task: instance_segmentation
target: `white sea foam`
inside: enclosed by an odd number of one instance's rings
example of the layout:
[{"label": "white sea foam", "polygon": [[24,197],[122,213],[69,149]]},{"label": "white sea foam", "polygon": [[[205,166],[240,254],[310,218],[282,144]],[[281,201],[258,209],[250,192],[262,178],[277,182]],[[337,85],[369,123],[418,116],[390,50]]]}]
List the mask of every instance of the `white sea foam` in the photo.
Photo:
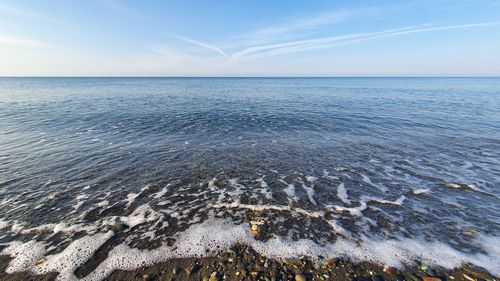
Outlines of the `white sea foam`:
[{"label": "white sea foam", "polygon": [[164,187],[163,189],[153,195],[153,198],[158,199],[164,196],[166,195],[164,194],[166,194],[168,190],[167,187]]},{"label": "white sea foam", "polygon": [[64,222],[43,224],[35,227],[27,227],[23,224],[15,220],[12,226],[11,231],[15,233],[25,234],[34,233],[45,232],[60,233],[58,232],[65,233],[84,232],[89,233],[94,233],[97,229],[96,225],[88,224],[78,224],[80,223],[72,224],[68,224]]},{"label": "white sea foam", "polygon": [[381,191],[385,193],[386,191],[387,193],[387,188],[385,186],[381,186],[373,183],[370,178],[366,175],[365,174],[361,174],[362,178],[362,181],[368,184],[376,187],[381,190]]},{"label": "white sea foam", "polygon": [[145,185],[138,193],[129,193],[126,200],[127,202],[126,206],[127,208],[131,206],[135,201],[138,196],[139,196],[145,191],[149,189],[149,185]]},{"label": "white sea foam", "polygon": [[430,193],[430,189],[426,188],[415,188],[411,190],[412,193],[416,195],[428,194]]},{"label": "white sea foam", "polygon": [[224,193],[228,195],[232,198],[239,202],[240,197],[243,193],[243,190],[247,188],[246,187],[238,182],[239,179],[237,178],[233,178],[229,180],[230,185],[236,190],[232,191],[226,191],[225,189]]},{"label": "white sea foam", "polygon": [[144,204],[135,209],[130,215],[118,217],[119,220],[131,228],[135,227],[135,226],[149,222],[153,222],[163,218],[163,215],[153,210],[148,204]]},{"label": "white sea foam", "polygon": [[126,200],[127,202],[126,206],[127,208],[131,206],[135,200],[140,194],[141,193],[129,193]]},{"label": "white sea foam", "polygon": [[453,183],[447,183],[446,186],[452,188],[459,189],[461,186],[459,184]]},{"label": "white sea foam", "polygon": [[[10,262],[6,272],[11,273],[22,271],[28,271],[37,274],[46,274],[52,272],[60,272],[56,280],[77,280],[74,272],[77,268],[90,259],[98,248],[106,241],[113,236],[113,232],[109,232],[86,236],[74,241],[60,253],[52,255],[44,256],[47,251],[45,243],[37,242],[33,240],[26,243],[18,242],[13,242],[6,248],[2,252],[2,254],[12,256],[14,259]],[[36,261],[42,259],[46,260],[37,265]]]},{"label": "white sea foam", "polygon": [[331,176],[329,172],[330,171],[324,170],[323,171],[323,177],[334,180],[338,180],[340,178],[336,176]]},{"label": "white sea foam", "polygon": [[341,183],[337,188],[337,195],[341,201],[347,204],[350,204],[350,200],[348,198],[347,189],[346,191],[344,183]]},{"label": "white sea foam", "polygon": [[284,189],[283,190],[288,197],[292,200],[296,201],[299,199],[296,197],[295,190],[295,186],[292,184],[287,184],[287,187]]},{"label": "white sea foam", "polygon": [[362,211],[366,210],[367,206],[367,203],[364,201],[360,201],[360,206],[356,207],[350,207],[334,206],[334,208],[338,211],[347,211],[351,213],[351,215],[360,217],[361,215],[362,217]]},{"label": "white sea foam", "polygon": [[[468,261],[488,269],[493,272],[500,259],[499,238],[478,236],[477,245],[483,245],[488,255],[480,254],[468,255],[452,249],[445,244],[434,242],[426,242],[418,238],[382,239],[356,236],[356,240],[342,227],[337,219],[346,216],[346,212],[355,217],[355,223],[367,230],[370,223],[375,226],[377,222],[363,216],[363,211],[369,208],[379,208],[376,203],[401,206],[406,200],[405,196],[386,198],[361,196],[360,201],[354,205],[354,195],[350,201],[344,183],[339,184],[337,188],[337,197],[349,206],[327,206],[319,211],[312,211],[291,205],[254,204],[241,204],[240,195],[248,189],[235,178],[228,181],[234,189],[218,189],[215,178],[207,184],[209,189],[200,191],[196,195],[211,194],[224,194],[223,199],[213,203],[204,201],[200,198],[189,202],[196,205],[199,200],[203,205],[203,210],[209,210],[209,217],[215,215],[220,216],[229,209],[234,213],[243,213],[247,210],[263,212],[287,212],[294,217],[305,216],[326,222],[331,228],[330,232],[338,234],[335,242],[319,245],[313,241],[305,239],[294,241],[286,237],[275,236],[265,242],[255,240],[251,234],[249,224],[235,224],[231,220],[210,218],[201,223],[202,216],[187,216],[188,212],[177,203],[165,202],[172,205],[156,211],[147,204],[141,205],[128,215],[104,218],[91,225],[74,224],[68,225],[64,223],[44,225],[29,229],[19,222],[11,222],[11,231],[20,233],[47,232],[60,233],[86,231],[88,235],[74,241],[66,250],[52,257],[43,256],[51,249],[42,242],[25,243],[13,242],[3,252],[15,258],[9,268],[10,272],[27,270],[37,274],[50,270],[60,272],[57,280],[75,280],[73,270],[90,258],[92,253],[109,238],[112,233],[98,233],[111,224],[122,223],[128,226],[127,234],[134,235],[136,230],[148,230],[141,233],[142,238],[153,238],[155,229],[162,223],[166,227],[165,215],[180,219],[187,218],[188,224],[192,224],[186,231],[175,234],[176,241],[173,246],[163,246],[154,250],[140,250],[121,244],[110,251],[107,259],[103,262],[88,276],[84,280],[101,280],[117,269],[132,269],[152,264],[173,258],[199,256],[221,250],[225,250],[237,243],[246,243],[262,254],[276,258],[294,257],[305,255],[315,258],[319,256],[330,257],[345,255],[356,260],[369,260],[394,265],[410,262],[417,258],[433,259],[435,263],[449,268]],[[296,200],[295,186],[282,180],[278,180],[286,186],[283,190],[289,198]],[[314,180],[311,187],[299,180],[312,203],[316,204],[314,197]],[[260,183],[260,189],[267,189],[268,185],[262,177],[256,180]],[[43,257],[48,260],[38,266],[34,265],[37,259]],[[149,196],[162,198],[164,189]],[[96,244],[88,244],[86,237],[95,237]],[[79,247],[87,247],[81,254],[75,253]],[[190,190],[190,186],[183,186],[180,191]],[[146,188],[134,197],[129,206]],[[173,196],[182,198],[185,194],[177,194]],[[398,208],[392,206],[386,208]]]},{"label": "white sea foam", "polygon": [[[496,236],[479,237],[476,242],[480,245],[488,245],[484,248],[485,254],[467,254],[451,248],[441,242],[429,242],[418,238],[379,239],[371,237],[363,237],[360,245],[351,240],[339,237],[335,242],[319,245],[310,240],[304,239],[294,241],[284,237],[273,237],[265,242],[256,240],[252,236],[249,225],[245,224],[236,225],[231,220],[210,218],[200,224],[193,225],[182,233],[178,233],[176,242],[171,246],[164,245],[154,250],[140,250],[121,244],[110,251],[107,258],[92,272],[82,280],[91,281],[102,280],[116,269],[130,270],[175,258],[202,256],[225,250],[238,243],[247,244],[261,254],[273,258],[299,257],[305,255],[316,259],[320,256],[328,257],[345,256],[349,257],[356,261],[367,260],[393,266],[399,266],[403,263],[410,263],[417,259],[449,268],[455,267],[469,262],[487,269],[494,274],[500,274],[500,270],[497,266],[500,259],[500,237]],[[7,272],[31,271],[36,274],[40,274],[52,271],[59,272],[58,280],[76,280],[73,271],[91,257],[97,248],[110,238],[114,233],[109,232],[84,237],[75,241],[61,253],[45,257],[46,261],[40,265],[35,265],[35,261],[43,257],[46,251],[46,245],[40,242],[31,241],[26,243],[12,242],[2,253],[15,258],[10,262]]]},{"label": "white sea foam", "polygon": [[108,200],[104,200],[102,201],[101,201],[95,204],[97,206],[101,207],[105,207],[109,205],[109,201]]},{"label": "white sea foam", "polygon": [[268,186],[269,185],[265,182],[264,177],[266,176],[263,176],[257,179],[255,180],[260,183],[260,187],[263,188],[267,188]]},{"label": "white sea foam", "polygon": [[55,192],[53,193],[48,196],[47,195],[47,200],[52,200],[56,198],[59,193],[60,192]]},{"label": "white sea foam", "polygon": [[212,191],[216,191],[214,190],[216,189],[215,182],[217,179],[214,177],[213,179],[208,182],[208,189]]},{"label": "white sea foam", "polygon": [[306,180],[311,183],[314,184],[318,179],[317,177],[311,176],[306,176]]},{"label": "white sea foam", "polygon": [[372,183],[370,178],[366,175],[365,174],[361,174],[362,178],[363,181],[371,185],[373,185],[373,183]]},{"label": "white sea foam", "polygon": [[389,204],[401,206],[406,198],[407,197],[403,195],[394,201],[389,200],[385,199],[376,198],[372,197],[363,197],[370,201],[372,201],[384,204]]},{"label": "white sea foam", "polygon": [[317,205],[317,204],[314,198],[314,194],[315,192],[313,187],[307,186],[307,185],[303,183],[302,186],[303,188],[306,192],[308,196],[309,200],[312,204]]},{"label": "white sea foam", "polygon": [[464,188],[479,192],[485,192],[482,190],[474,184],[463,184],[463,185],[455,183],[447,183],[446,186],[452,188],[456,189],[460,189]]},{"label": "white sea foam", "polygon": [[10,225],[10,221],[5,221],[7,220],[0,219],[0,230],[6,228]]},{"label": "white sea foam", "polygon": [[271,192],[269,191],[267,182],[264,179],[265,176],[263,176],[255,180],[260,183],[261,190],[260,190],[263,195],[268,199],[272,199],[273,197]]},{"label": "white sea foam", "polygon": [[76,210],[78,210],[81,206],[82,205],[84,204],[86,199],[88,199],[88,196],[84,194],[83,194],[76,196],[76,204],[72,207]]}]

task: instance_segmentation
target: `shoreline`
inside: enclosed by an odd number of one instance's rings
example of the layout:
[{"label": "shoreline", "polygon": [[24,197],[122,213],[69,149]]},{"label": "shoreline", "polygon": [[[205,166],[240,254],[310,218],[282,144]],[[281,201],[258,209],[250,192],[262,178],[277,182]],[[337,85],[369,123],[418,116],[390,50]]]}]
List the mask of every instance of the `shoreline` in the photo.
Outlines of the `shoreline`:
[{"label": "shoreline", "polygon": [[[247,245],[239,244],[227,251],[212,257],[177,258],[128,271],[116,270],[102,280],[112,281],[143,280],[151,281],[156,280],[205,280],[209,281],[224,280],[264,280],[268,281],[287,280],[326,280],[341,281],[345,280],[388,281],[398,280],[419,281],[436,281],[453,280],[478,281],[482,280],[496,281],[500,280],[482,268],[471,265],[463,265],[457,268],[451,269],[428,265],[417,260],[411,265],[406,265],[399,269],[385,265],[372,262],[356,262],[342,258],[325,259],[320,262],[316,262],[306,257],[282,259],[270,259],[259,254]],[[0,259],[0,281],[42,280],[47,281],[57,279],[58,272],[42,275],[34,275],[28,272],[21,272],[9,274],[5,272],[11,259],[9,256],[2,255]],[[83,279],[98,265],[91,260],[75,271],[76,278]]]}]

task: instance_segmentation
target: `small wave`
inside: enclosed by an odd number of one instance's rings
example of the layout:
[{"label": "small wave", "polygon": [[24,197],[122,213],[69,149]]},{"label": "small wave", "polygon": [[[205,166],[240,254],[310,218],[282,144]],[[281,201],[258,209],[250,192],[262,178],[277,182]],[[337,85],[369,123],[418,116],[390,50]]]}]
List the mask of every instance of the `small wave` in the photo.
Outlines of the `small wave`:
[{"label": "small wave", "polygon": [[[277,259],[292,257],[307,256],[317,259],[321,256],[326,257],[346,256],[356,261],[371,261],[396,266],[409,263],[416,259],[425,260],[429,263],[451,268],[467,263],[472,262],[489,270],[494,274],[500,273],[497,267],[497,262],[500,258],[500,250],[494,245],[500,245],[500,237],[496,236],[479,237],[476,242],[484,245],[485,254],[467,254],[453,249],[442,243],[406,238],[382,240],[365,237],[360,245],[342,237],[331,243],[320,245],[308,239],[292,240],[286,237],[274,237],[266,241],[255,240],[247,224],[238,224],[226,219],[218,219],[211,217],[202,223],[193,225],[178,235],[178,240],[171,246],[165,245],[153,250],[141,250],[122,244],[118,245],[109,252],[107,258],[97,266],[95,270],[81,280],[96,281],[103,279],[115,270],[131,270],[175,258],[179,258],[212,255],[218,252],[227,250],[235,244],[242,243],[250,246],[262,255]],[[42,274],[55,271],[59,273],[57,280],[76,280],[74,270],[90,259],[100,246],[113,237],[114,233],[110,231],[86,236],[74,241],[61,252],[53,255],[46,255],[47,249],[43,242],[30,241],[25,243],[19,242],[11,242],[8,247],[3,250],[2,254],[14,257],[7,269],[8,273],[27,271],[37,274]],[[263,207],[255,206],[255,208],[262,209]],[[43,259],[41,263],[36,262]]]}]

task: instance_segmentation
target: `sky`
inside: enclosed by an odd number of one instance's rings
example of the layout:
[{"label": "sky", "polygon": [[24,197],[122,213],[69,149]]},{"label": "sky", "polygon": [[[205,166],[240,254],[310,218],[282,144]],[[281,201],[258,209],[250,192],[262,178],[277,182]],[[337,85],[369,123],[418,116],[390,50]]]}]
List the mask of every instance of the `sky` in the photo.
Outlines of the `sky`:
[{"label": "sky", "polygon": [[0,76],[500,76],[500,0],[317,0],[313,1],[297,0],[173,0],[169,1],[155,0],[0,0]]}]

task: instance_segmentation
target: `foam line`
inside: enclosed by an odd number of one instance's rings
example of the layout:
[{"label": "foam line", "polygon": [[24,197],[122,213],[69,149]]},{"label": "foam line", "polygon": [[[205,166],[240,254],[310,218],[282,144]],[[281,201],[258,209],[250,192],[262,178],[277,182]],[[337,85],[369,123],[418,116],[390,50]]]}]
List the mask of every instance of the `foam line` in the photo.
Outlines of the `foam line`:
[{"label": "foam line", "polygon": [[368,176],[364,174],[361,174],[362,178],[362,181],[368,184],[376,187],[380,190],[385,193],[386,191],[387,193],[387,189],[386,187],[375,184],[374,184]]},{"label": "foam line", "polygon": [[347,189],[346,191],[344,183],[341,183],[337,188],[337,195],[341,201],[347,204],[349,204],[351,203],[349,199],[348,198]]},{"label": "foam line", "polygon": [[428,194],[430,193],[430,189],[426,188],[418,188],[420,189],[414,188],[416,189],[412,189],[411,192],[415,195],[419,195]]},{"label": "foam line", "polygon": [[10,222],[2,219],[0,219],[0,230],[6,228],[10,225]]},{"label": "foam line", "polygon": [[[12,256],[14,259],[10,261],[9,265],[6,271],[8,273],[13,273],[21,271],[28,271],[36,275],[46,274],[52,272],[60,272],[56,280],[77,280],[74,271],[93,256],[96,250],[115,234],[111,231],[84,237],[74,241],[60,253],[47,256],[43,256],[47,250],[45,244],[41,242],[37,242],[33,240],[26,243],[16,242],[11,243],[7,248],[2,251],[2,254]],[[37,265],[37,261],[43,258],[45,261]]]},{"label": "foam line", "polygon": [[313,187],[308,186],[303,183],[302,186],[303,188],[306,192],[309,200],[313,205],[317,205],[317,204],[314,198],[314,194],[315,192]]},{"label": "foam line", "polygon": [[[131,248],[123,243],[110,251],[107,258],[92,272],[82,280],[89,281],[98,281],[103,279],[116,269],[131,270],[175,258],[179,258],[212,255],[220,251],[225,251],[237,243],[247,244],[261,254],[271,258],[281,258],[309,256],[317,260],[320,256],[329,257],[345,256],[357,261],[370,261],[393,266],[398,266],[411,263],[415,260],[425,260],[429,263],[451,268],[470,262],[485,268],[494,274],[500,274],[500,270],[497,266],[500,259],[500,237],[496,236],[480,237],[475,241],[482,245],[489,245],[484,248],[485,254],[467,254],[454,249],[440,242],[429,242],[422,239],[411,239],[407,238],[389,239],[370,237],[363,237],[361,244],[340,237],[333,242],[321,245],[306,239],[302,239],[294,241],[286,237],[274,237],[265,242],[256,240],[252,236],[250,228],[245,224],[236,225],[231,220],[210,218],[200,224],[192,225],[185,232],[177,234],[177,241],[171,246],[165,245],[153,250],[142,250]],[[16,242],[11,243],[2,253],[15,258],[10,262],[7,272],[31,271],[36,274],[41,274],[51,271],[59,272],[57,280],[75,280],[73,270],[88,260],[99,246],[112,237],[113,233],[109,232],[91,236],[87,236],[75,241],[59,254],[45,257],[46,261],[39,266],[34,265],[36,260],[44,256],[46,249],[44,243],[31,241],[26,243]]]}]

